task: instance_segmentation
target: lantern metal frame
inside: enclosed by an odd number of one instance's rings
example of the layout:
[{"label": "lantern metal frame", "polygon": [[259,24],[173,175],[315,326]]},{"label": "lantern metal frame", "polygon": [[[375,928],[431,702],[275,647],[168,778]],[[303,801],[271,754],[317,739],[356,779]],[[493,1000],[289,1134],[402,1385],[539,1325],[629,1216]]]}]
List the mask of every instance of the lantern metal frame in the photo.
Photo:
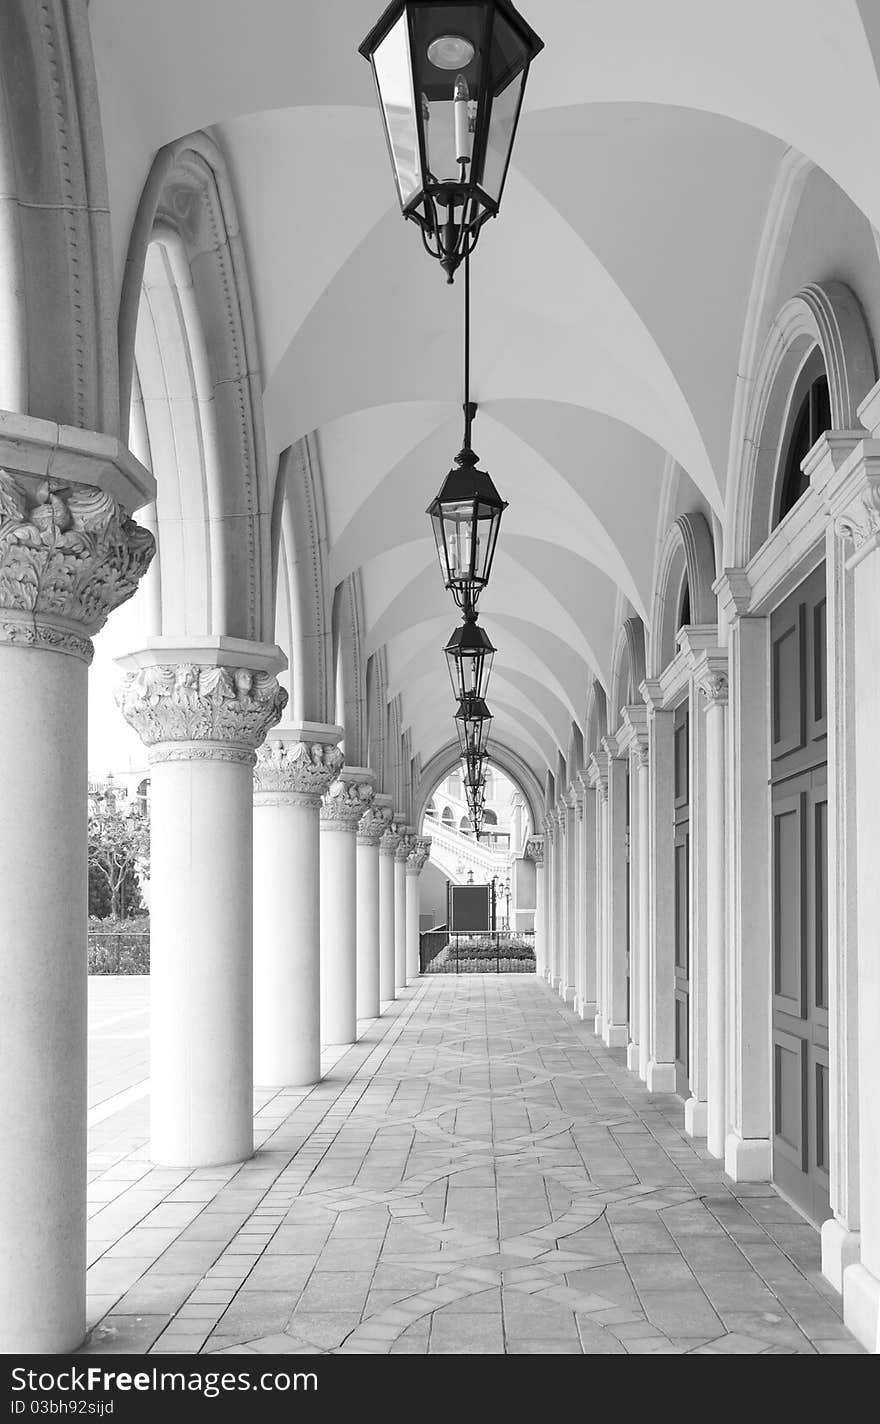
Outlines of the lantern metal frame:
[{"label": "lantern metal frame", "polygon": [[485,630],[477,625],[478,613],[470,607],[465,614],[464,622],[455,629],[445,647],[444,651],[454,696],[458,699],[477,697],[485,700],[494,657],[496,650]]},{"label": "lantern metal frame", "polygon": [[481,756],[485,755],[492,721],[492,715],[484,699],[461,699],[455,716],[456,728],[461,752],[463,756],[472,755]]},{"label": "lantern metal frame", "polygon": [[[426,252],[440,262],[450,284],[458,267],[472,252],[485,222],[499,213],[531,64],[544,43],[508,0],[393,0],[359,47],[360,54],[370,62],[403,217],[418,224]],[[384,92],[376,55],[405,16],[406,71],[393,74],[399,84],[405,76],[407,98],[396,106],[405,140],[396,154],[391,128],[394,106]],[[458,171],[437,176],[430,171],[431,111],[429,92],[438,103],[447,93],[451,102],[453,155],[442,158]],[[519,80],[513,112],[504,116],[506,148],[500,152],[500,168],[488,183],[486,168],[491,136],[499,131],[492,124],[500,99]],[[458,61],[453,50],[444,63],[430,54],[443,39],[463,44]],[[398,159],[406,158],[419,170],[402,170]],[[387,70],[383,80],[391,88],[391,71]],[[449,23],[443,23],[444,12],[449,12]]]}]

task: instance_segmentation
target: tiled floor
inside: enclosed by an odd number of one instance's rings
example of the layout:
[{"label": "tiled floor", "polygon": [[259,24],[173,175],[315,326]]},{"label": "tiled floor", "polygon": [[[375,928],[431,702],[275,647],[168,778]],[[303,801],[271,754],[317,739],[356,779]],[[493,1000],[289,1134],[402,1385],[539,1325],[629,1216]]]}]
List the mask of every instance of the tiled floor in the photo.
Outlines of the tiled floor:
[{"label": "tiled floor", "polygon": [[682,1104],[673,1097],[651,1097],[624,1067],[622,1051],[605,1049],[544,984],[524,975],[421,979],[333,1063],[324,1081],[312,1090],[258,1093],[256,1121],[260,1149],[249,1164],[188,1172],[152,1168],[147,1160],[145,1099],[121,1100],[119,1111],[96,1124],[90,1282],[93,1329],[86,1351],[448,1353],[861,1353],[840,1319],[840,1300],[819,1274],[819,1235],[767,1185],[725,1185],[719,1166],[682,1134]]}]

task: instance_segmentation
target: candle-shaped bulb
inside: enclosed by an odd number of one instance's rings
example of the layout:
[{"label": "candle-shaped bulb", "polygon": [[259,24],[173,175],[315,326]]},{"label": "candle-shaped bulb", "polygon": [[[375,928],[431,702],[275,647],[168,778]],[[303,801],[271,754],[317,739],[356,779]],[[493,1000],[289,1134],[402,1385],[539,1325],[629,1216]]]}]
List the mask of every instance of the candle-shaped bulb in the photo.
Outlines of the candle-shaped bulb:
[{"label": "candle-shaped bulb", "polygon": [[456,161],[461,162],[469,162],[470,158],[469,89],[467,82],[463,74],[457,74],[454,86],[454,120]]}]

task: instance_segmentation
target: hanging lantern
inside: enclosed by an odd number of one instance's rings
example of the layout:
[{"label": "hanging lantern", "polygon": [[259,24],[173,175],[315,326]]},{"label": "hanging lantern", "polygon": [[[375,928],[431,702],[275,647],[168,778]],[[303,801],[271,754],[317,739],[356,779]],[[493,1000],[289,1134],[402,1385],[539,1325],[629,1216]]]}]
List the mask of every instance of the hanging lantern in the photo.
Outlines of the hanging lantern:
[{"label": "hanging lantern", "polygon": [[544,44],[508,0],[397,0],[388,7],[359,49],[371,63],[403,217],[418,223],[427,252],[440,261],[450,283],[461,260],[473,250],[483,223],[498,213],[531,61]]},{"label": "hanging lantern", "polygon": [[502,514],[508,505],[499,495],[488,473],[477,468],[478,456],[470,449],[470,425],[468,421],[465,443],[438,494],[427,510],[431,518],[444,584],[450,590],[457,605],[466,613],[475,611],[479,594],[489,581]]},{"label": "hanging lantern", "polygon": [[486,752],[492,719],[492,715],[483,699],[463,699],[455,716],[456,726],[462,755],[484,756]]},{"label": "hanging lantern", "polygon": [[462,757],[463,775],[465,790],[469,787],[481,785],[485,779],[485,769],[488,762],[488,756],[476,754],[467,754]]},{"label": "hanging lantern", "polygon": [[454,696],[458,699],[467,698],[485,698],[495,650],[484,629],[477,626],[477,613],[469,609],[462,624],[456,628],[444,649]]}]

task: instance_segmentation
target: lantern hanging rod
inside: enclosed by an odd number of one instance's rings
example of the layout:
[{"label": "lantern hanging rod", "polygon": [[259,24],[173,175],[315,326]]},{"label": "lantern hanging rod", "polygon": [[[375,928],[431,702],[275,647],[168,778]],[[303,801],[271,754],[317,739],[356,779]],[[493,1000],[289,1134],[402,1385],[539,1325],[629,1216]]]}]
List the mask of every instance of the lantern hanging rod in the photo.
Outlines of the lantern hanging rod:
[{"label": "lantern hanging rod", "polygon": [[470,253],[465,256],[464,271],[464,408],[465,420],[464,449],[471,449],[471,427],[478,407],[470,398]]}]

